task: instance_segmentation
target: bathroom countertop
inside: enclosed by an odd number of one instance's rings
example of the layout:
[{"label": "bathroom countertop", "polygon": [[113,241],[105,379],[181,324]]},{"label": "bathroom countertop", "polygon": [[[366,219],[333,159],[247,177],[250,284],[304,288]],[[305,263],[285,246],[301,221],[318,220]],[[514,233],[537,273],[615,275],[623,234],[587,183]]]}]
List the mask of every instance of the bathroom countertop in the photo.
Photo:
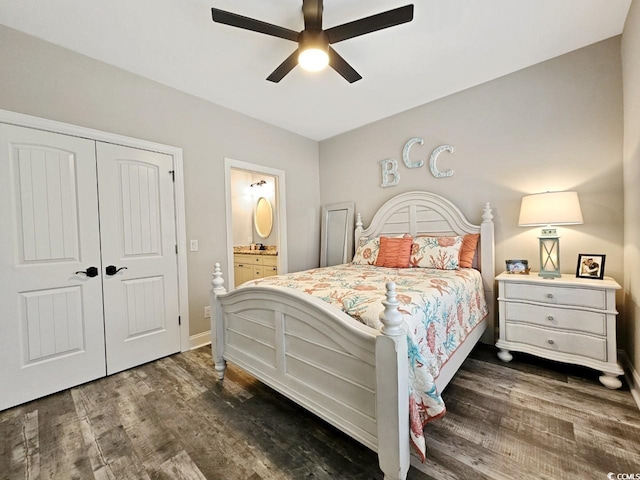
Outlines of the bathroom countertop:
[{"label": "bathroom countertop", "polygon": [[251,250],[249,246],[234,246],[233,248],[234,254],[244,254],[261,255],[265,255],[278,256],[277,246],[266,246],[264,250]]}]

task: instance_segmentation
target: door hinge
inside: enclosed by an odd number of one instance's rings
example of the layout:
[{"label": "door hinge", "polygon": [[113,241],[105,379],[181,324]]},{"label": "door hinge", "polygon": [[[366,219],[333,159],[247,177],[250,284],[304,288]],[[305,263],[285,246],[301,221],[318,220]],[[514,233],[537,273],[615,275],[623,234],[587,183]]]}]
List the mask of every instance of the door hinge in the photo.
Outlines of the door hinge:
[{"label": "door hinge", "polygon": [[178,319],[178,324],[181,325],[181,316],[179,316]]},{"label": "door hinge", "polygon": [[178,246],[176,243],[175,248],[175,253],[178,254]]},{"label": "door hinge", "polygon": [[172,180],[175,184],[175,170],[172,170],[168,172],[172,175]]}]

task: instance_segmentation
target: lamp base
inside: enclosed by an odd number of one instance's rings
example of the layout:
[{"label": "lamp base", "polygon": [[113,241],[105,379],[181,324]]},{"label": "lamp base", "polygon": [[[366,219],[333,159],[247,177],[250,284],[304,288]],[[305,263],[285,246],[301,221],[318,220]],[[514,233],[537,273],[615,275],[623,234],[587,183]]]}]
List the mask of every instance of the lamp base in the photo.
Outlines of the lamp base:
[{"label": "lamp base", "polygon": [[549,279],[553,280],[555,278],[560,278],[561,276],[561,274],[557,272],[539,272],[538,275],[539,276],[545,279]]},{"label": "lamp base", "polygon": [[539,276],[546,279],[561,278],[560,267],[559,236],[558,236],[555,228],[545,227],[547,228],[542,229],[542,235],[537,238],[539,238],[540,256],[540,269]]}]

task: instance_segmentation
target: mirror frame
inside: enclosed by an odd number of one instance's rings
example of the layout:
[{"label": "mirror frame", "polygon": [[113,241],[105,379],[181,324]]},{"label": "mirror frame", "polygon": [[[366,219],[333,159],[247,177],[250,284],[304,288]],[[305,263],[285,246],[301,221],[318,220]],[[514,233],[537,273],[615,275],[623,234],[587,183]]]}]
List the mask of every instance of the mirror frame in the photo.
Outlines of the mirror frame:
[{"label": "mirror frame", "polygon": [[[273,208],[268,198],[262,196],[257,199],[254,214],[254,225],[257,235],[261,238],[267,238],[271,233],[273,229]],[[261,203],[265,204],[269,215],[269,223],[268,228],[262,229],[259,223],[259,218],[258,211],[260,207]]]},{"label": "mirror frame", "polygon": [[328,229],[330,212],[341,211],[346,211],[347,218],[346,219],[345,231],[343,233],[345,239],[344,243],[344,247],[342,255],[342,263],[346,263],[350,261],[353,255],[354,237],[354,222],[355,202],[343,202],[333,204],[323,205],[321,217],[321,244],[320,267],[327,267],[327,255],[329,247],[328,243],[329,233]]}]

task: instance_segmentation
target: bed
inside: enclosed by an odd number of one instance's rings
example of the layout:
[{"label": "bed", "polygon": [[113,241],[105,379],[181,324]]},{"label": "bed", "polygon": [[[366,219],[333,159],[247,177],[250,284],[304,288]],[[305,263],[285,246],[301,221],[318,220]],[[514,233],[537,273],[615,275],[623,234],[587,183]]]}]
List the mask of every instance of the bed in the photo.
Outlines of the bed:
[{"label": "bed", "polygon": [[[385,269],[387,280],[383,291],[378,328],[361,323],[326,298],[293,288],[295,276],[271,279],[266,283],[249,283],[231,292],[226,292],[220,266],[216,263],[213,275],[211,297],[212,327],[212,350],[217,377],[222,380],[228,360],[378,453],[380,467],[386,480],[405,480],[410,464],[411,441],[415,444],[415,431],[410,425],[410,403],[414,407],[412,384],[414,380],[411,343],[406,331],[405,293],[405,278],[390,269]],[[476,319],[465,338],[453,350],[434,376],[434,389],[441,393],[471,350],[482,337],[488,343],[493,343],[494,236],[491,209],[488,203],[482,207],[482,223],[474,226],[455,205],[441,196],[427,192],[407,192],[390,199],[376,213],[366,230],[358,214],[355,232],[355,245],[363,245],[366,241],[383,236],[391,238],[409,235],[413,238],[429,235],[440,237],[480,234],[473,261],[486,302],[488,315]],[[350,275],[355,267],[337,266],[329,276]],[[298,276],[328,275],[319,268]],[[472,272],[449,273],[454,276],[472,278]],[[415,274],[418,269],[410,268],[405,274]],[[363,265],[361,273],[369,270]]]}]

